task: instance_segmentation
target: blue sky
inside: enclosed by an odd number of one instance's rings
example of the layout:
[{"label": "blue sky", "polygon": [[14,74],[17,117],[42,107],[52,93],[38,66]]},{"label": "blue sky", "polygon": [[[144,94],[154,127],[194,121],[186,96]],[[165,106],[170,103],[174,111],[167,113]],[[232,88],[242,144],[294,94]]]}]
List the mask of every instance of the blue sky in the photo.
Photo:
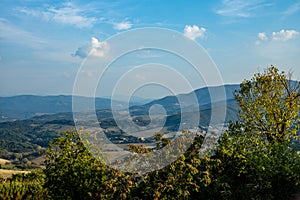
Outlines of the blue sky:
[{"label": "blue sky", "polygon": [[[292,70],[295,79],[300,79],[300,20],[300,1],[294,0],[279,1],[259,0],[241,0],[185,1],[137,0],[115,1],[87,1],[13,0],[1,0],[0,5],[0,95],[5,96],[24,94],[72,94],[73,86],[76,74],[87,55],[96,48],[105,48],[105,40],[116,34],[138,28],[151,27],[159,27],[177,31],[199,44],[207,51],[221,73],[224,83],[238,83],[245,79],[249,79],[255,73],[272,64],[285,71]],[[163,92],[155,94],[155,90],[151,90],[149,97],[164,96]],[[128,58],[121,65],[134,65]],[[100,96],[109,96],[109,91],[104,91]],[[204,86],[200,79],[199,87]],[[165,59],[174,59],[167,55]],[[98,51],[98,56],[104,56]]]}]

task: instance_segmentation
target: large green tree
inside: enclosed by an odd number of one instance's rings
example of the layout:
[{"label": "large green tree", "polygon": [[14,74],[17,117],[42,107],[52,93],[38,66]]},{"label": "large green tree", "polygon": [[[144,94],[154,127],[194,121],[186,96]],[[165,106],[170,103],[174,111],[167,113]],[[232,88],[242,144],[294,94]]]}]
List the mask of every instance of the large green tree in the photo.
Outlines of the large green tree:
[{"label": "large green tree", "polygon": [[240,121],[231,124],[220,140],[216,153],[216,157],[221,160],[221,172],[218,176],[227,187],[224,193],[230,199],[286,199],[299,188],[300,180],[300,157],[296,149],[292,148],[291,142],[296,141],[299,121],[299,115],[300,87],[299,82],[291,81],[290,77],[273,66],[271,66],[262,73],[258,73],[250,80],[245,80],[235,95],[237,102],[240,107],[239,114]]},{"label": "large green tree", "polygon": [[268,137],[269,142],[276,140],[284,140],[289,139],[296,134],[297,125],[299,121],[300,95],[300,86],[299,82],[293,81],[291,80],[291,76],[279,71],[275,66],[271,66],[262,73],[258,73],[250,80],[245,80],[240,86],[240,90],[237,91],[235,95],[237,102],[240,107],[239,116],[241,121],[244,125],[245,131],[254,133],[263,134]]},{"label": "large green tree", "polygon": [[128,174],[115,170],[106,165],[103,160],[97,159],[87,150],[86,146],[88,143],[83,141],[78,132],[65,132],[63,136],[54,140],[50,145],[50,147],[47,152],[47,157],[45,161],[46,167],[44,170],[45,176],[45,182],[44,187],[47,189],[49,198],[54,199],[126,199],[130,194],[131,189],[134,185],[132,179],[133,177]]},{"label": "large green tree", "polygon": [[46,176],[45,181],[45,187],[48,189],[50,197],[54,199],[92,199],[101,198],[104,190],[104,183],[107,178],[107,167],[103,164],[95,159],[86,149],[79,135],[75,132],[66,132],[64,136],[56,139],[50,144],[51,148],[48,149],[46,162],[46,168],[44,172]]}]

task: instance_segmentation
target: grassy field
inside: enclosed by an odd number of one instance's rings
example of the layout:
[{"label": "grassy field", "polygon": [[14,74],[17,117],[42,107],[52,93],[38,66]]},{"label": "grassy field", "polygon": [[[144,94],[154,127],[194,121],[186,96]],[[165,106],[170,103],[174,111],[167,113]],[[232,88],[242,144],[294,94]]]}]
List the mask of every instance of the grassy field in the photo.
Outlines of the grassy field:
[{"label": "grassy field", "polygon": [[0,158],[0,164],[2,165],[8,163],[10,163],[12,161]]},{"label": "grassy field", "polygon": [[[16,170],[10,169],[0,169],[0,176],[1,178],[5,178],[5,179],[10,177],[14,174],[21,173],[28,173],[29,171]],[[11,161],[9,160],[4,159],[0,158],[0,165],[3,165],[11,163]]]},{"label": "grassy field", "polygon": [[21,173],[29,173],[29,171],[14,170],[2,169],[0,169],[0,176],[1,178],[5,178],[5,179],[10,177],[14,174]]}]

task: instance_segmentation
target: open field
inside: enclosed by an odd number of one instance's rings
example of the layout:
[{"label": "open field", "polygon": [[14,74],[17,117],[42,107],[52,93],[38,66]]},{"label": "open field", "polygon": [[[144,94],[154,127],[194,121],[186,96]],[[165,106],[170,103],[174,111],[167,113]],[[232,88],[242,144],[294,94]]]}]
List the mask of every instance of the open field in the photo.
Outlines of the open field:
[{"label": "open field", "polygon": [[10,163],[12,161],[0,158],[0,164],[2,165],[8,163]]},{"label": "open field", "polygon": [[44,155],[39,157],[38,157],[30,161],[33,163],[39,166],[43,166],[44,162],[46,158],[46,156]]},{"label": "open field", "polygon": [[0,169],[0,177],[3,178],[8,178],[12,176],[13,174],[22,173],[29,173],[30,171],[13,170],[4,169]]}]

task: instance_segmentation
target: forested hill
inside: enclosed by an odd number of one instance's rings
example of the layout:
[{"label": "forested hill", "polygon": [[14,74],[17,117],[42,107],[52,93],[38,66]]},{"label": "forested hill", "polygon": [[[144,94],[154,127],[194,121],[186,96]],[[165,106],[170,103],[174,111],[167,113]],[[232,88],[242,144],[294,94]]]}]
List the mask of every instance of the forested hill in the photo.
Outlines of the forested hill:
[{"label": "forested hill", "polygon": [[[72,112],[72,96],[61,95],[57,96],[45,96],[23,95],[18,96],[8,97],[0,97],[0,121],[9,121],[30,118],[37,115],[50,114]],[[111,100],[104,98],[95,98],[95,105],[97,110],[110,109],[111,105]],[[92,99],[88,97],[77,97],[80,103],[80,110],[84,111],[94,109],[87,103]],[[118,101],[114,102],[119,106],[120,110],[124,107],[125,103]]]},{"label": "forested hill", "polygon": [[[69,95],[50,96],[19,95],[21,96],[5,97],[0,97],[0,122],[27,119],[38,115],[59,113],[72,112],[72,96]],[[145,104],[140,107],[147,109],[155,104],[159,104],[163,106],[168,111],[170,111],[169,115],[170,114],[178,111],[178,102],[177,98],[180,98],[184,100],[184,107],[192,106],[192,104],[196,102],[190,100],[192,96],[192,93],[175,96],[168,96],[161,99],[154,100],[149,103]],[[216,87],[207,87],[195,90],[194,93],[197,96],[199,105],[207,105],[211,102],[210,96],[210,92],[217,94],[220,93],[221,86]],[[111,100],[108,98],[95,98],[95,106],[96,110],[102,110],[111,109]],[[93,109],[94,108],[87,103],[92,99],[88,97],[76,97],[79,102],[79,110],[84,111]],[[238,84],[233,85],[225,85],[226,95],[226,99],[233,99],[233,91],[239,88]],[[117,105],[117,109],[121,109],[126,108],[126,103],[121,101],[114,101],[114,105]],[[131,107],[139,104],[136,102],[130,102]],[[219,97],[215,100],[225,100]]]}]

